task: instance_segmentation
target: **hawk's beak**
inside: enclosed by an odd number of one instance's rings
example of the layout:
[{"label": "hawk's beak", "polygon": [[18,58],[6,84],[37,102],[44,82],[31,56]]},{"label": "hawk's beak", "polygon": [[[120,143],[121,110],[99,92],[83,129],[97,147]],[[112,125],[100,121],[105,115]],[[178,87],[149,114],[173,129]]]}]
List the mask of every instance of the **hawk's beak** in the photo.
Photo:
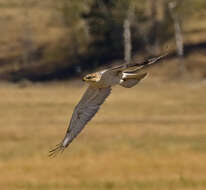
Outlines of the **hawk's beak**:
[{"label": "hawk's beak", "polygon": [[82,81],[86,81],[84,76],[82,79]]}]

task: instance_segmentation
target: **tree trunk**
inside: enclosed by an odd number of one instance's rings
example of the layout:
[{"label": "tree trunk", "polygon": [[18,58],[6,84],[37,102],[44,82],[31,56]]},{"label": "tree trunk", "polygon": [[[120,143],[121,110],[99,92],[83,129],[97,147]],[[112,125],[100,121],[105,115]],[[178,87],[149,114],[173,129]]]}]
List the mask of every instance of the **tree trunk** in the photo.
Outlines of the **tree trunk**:
[{"label": "tree trunk", "polygon": [[184,62],[184,44],[182,31],[178,15],[175,11],[176,10],[174,10],[176,6],[176,2],[169,2],[168,5],[170,12],[172,18],[174,23],[175,40],[176,44],[177,52],[177,54],[179,58],[179,70],[181,74],[182,75],[186,73],[186,68]]},{"label": "tree trunk", "polygon": [[128,12],[124,21],[123,28],[124,26],[124,35],[123,33],[124,41],[124,59],[126,63],[129,63],[131,61],[132,53],[132,48],[131,31],[131,22],[133,15],[133,7],[131,3],[128,10]]}]

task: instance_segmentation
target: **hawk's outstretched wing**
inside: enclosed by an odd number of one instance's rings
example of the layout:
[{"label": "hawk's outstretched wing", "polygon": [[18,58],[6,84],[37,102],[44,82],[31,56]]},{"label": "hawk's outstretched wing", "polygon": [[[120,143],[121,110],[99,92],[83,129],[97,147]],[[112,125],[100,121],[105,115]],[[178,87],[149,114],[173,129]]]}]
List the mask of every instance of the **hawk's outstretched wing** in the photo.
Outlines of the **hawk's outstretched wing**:
[{"label": "hawk's outstretched wing", "polygon": [[[143,62],[137,63],[138,62],[127,63],[129,64],[124,64],[117,66],[115,66],[110,69],[108,69],[109,72],[114,71],[112,72],[124,71],[128,69],[131,69],[135,67],[136,68],[135,71],[136,72],[139,70],[141,70],[151,66],[152,65],[153,65],[159,62],[159,60],[160,60],[166,57],[166,55],[167,57],[169,53],[168,52],[160,56],[149,59]],[[134,70],[131,71],[134,72]]]},{"label": "hawk's outstretched wing", "polygon": [[64,150],[72,141],[81,131],[97,112],[102,104],[111,92],[111,88],[110,87],[106,88],[97,88],[89,86],[82,98],[78,104],[75,108],[71,119],[65,136],[62,142],[56,146],[57,147],[50,151],[50,156],[56,155],[59,152]]}]

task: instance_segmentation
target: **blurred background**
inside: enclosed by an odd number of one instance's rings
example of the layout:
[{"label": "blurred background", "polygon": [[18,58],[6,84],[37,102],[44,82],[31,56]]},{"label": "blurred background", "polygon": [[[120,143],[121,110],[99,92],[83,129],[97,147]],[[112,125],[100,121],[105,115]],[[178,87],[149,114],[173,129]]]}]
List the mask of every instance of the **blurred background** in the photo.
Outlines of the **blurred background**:
[{"label": "blurred background", "polygon": [[[103,189],[108,189],[189,190],[205,190],[206,184],[206,102],[205,98],[206,90],[206,0],[60,0],[56,1],[46,0],[0,0],[0,141],[1,145],[0,154],[0,188],[5,190],[62,189]],[[86,85],[80,80],[83,75],[116,64],[133,61],[139,61],[168,52],[169,50],[169,55],[161,64],[152,68],[149,77],[137,86],[131,89],[116,87],[100,111],[71,145],[61,156],[53,159],[48,158],[48,151],[63,138],[74,107],[86,89]]]}]

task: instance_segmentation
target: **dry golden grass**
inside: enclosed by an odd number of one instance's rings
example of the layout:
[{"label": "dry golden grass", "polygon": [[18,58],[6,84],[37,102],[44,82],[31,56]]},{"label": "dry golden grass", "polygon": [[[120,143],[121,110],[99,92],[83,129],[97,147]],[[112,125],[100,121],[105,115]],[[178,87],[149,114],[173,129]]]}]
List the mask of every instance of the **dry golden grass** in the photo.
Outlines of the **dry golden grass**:
[{"label": "dry golden grass", "polygon": [[187,21],[183,23],[184,37],[184,41],[187,43],[191,43],[193,44],[202,42],[206,41],[206,36],[204,34],[206,30],[206,23],[204,21],[206,17],[206,12],[204,11],[202,12],[196,12],[192,18],[187,20]]},{"label": "dry golden grass", "polygon": [[48,150],[62,139],[74,107],[80,98],[85,88],[77,83],[63,83],[29,86],[25,88],[8,84],[0,84],[0,118],[0,141],[1,145],[0,154],[0,190],[62,190],[66,189],[85,190],[98,189],[103,190],[107,189],[122,190],[132,189],[153,190],[205,190],[206,184],[206,105],[205,97],[206,91],[205,85],[189,84],[165,84],[151,83],[147,81],[134,88],[128,89],[115,87],[112,94],[97,115],[64,153],[58,157],[51,159],[47,157]]}]

